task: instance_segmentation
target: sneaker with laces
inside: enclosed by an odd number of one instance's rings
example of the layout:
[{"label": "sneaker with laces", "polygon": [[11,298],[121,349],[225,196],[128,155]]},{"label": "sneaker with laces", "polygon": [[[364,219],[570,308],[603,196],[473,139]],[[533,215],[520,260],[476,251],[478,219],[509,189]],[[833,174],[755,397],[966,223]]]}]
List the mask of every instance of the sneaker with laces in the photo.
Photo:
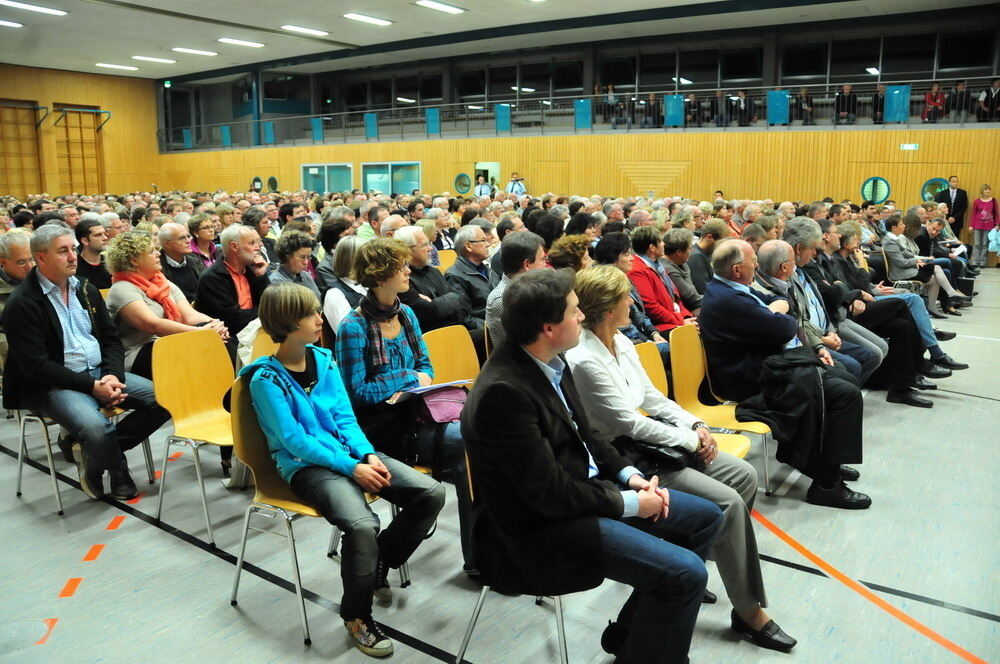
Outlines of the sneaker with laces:
[{"label": "sneaker with laces", "polygon": [[86,449],[78,440],[72,444],[72,453],[78,468],[80,486],[82,491],[89,497],[95,500],[99,499],[104,495],[103,484],[103,470],[96,467],[96,465],[86,452]]},{"label": "sneaker with laces", "polygon": [[387,606],[392,603],[392,593],[390,585],[388,581],[389,566],[380,559],[379,559],[376,565],[374,587],[374,597],[380,605]]},{"label": "sneaker with laces", "polygon": [[393,643],[382,631],[380,626],[370,617],[344,621],[345,626],[354,642],[355,647],[367,655],[375,657],[384,657],[393,654]]}]

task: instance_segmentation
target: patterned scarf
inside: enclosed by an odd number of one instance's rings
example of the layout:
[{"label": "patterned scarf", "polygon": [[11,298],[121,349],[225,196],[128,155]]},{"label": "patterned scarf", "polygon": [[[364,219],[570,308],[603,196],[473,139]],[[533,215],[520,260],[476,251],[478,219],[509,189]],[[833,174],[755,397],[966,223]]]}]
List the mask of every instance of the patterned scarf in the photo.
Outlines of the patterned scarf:
[{"label": "patterned scarf", "polygon": [[386,351],[380,327],[380,323],[388,322],[398,315],[403,331],[415,357],[420,355],[420,347],[415,332],[411,325],[409,318],[401,311],[401,304],[397,296],[392,306],[387,307],[378,301],[372,289],[360,300],[359,309],[368,324],[367,333],[370,347],[372,364],[376,368],[390,364]]},{"label": "patterned scarf", "polygon": [[113,274],[112,281],[116,282],[125,281],[130,282],[143,291],[146,296],[162,306],[165,318],[177,322],[181,321],[181,313],[171,296],[171,285],[162,272],[156,272],[151,279],[147,279],[132,271],[121,271]]}]

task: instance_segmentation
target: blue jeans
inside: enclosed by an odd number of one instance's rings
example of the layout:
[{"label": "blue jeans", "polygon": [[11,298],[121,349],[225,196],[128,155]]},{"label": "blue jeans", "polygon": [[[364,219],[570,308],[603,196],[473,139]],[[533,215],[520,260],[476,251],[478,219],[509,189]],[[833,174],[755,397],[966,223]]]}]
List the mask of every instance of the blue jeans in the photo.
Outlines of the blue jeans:
[{"label": "blue jeans", "polygon": [[[94,466],[106,470],[117,470],[125,463],[124,452],[136,446],[153,433],[170,418],[169,412],[156,403],[153,386],[149,380],[127,372],[124,377],[128,396],[118,407],[133,411],[115,425],[100,412],[100,404],[92,395],[72,390],[54,389],[49,392],[42,413],[66,429],[70,438],[80,442]],[[96,380],[100,378],[100,370],[94,370],[90,373]]]},{"label": "blue jeans", "polygon": [[316,509],[332,524],[343,532],[341,575],[344,589],[340,612],[344,621],[371,616],[376,564],[379,558],[390,567],[397,568],[407,561],[428,533],[444,503],[445,491],[437,481],[388,456],[378,453],[379,457],[391,473],[391,484],[380,492],[380,496],[402,509],[381,533],[379,519],[367,503],[362,489],[353,479],[328,468],[313,466],[301,469],[292,476],[290,486],[295,495]]},{"label": "blue jeans", "polygon": [[445,425],[444,434],[439,445],[439,449],[435,450],[435,427],[425,425],[418,430],[416,440],[416,449],[419,460],[425,460],[433,468],[435,476],[445,480],[454,485],[456,492],[461,544],[466,569],[473,567],[471,528],[472,516],[472,505],[469,495],[464,443],[461,434],[459,421]]},{"label": "blue jeans", "polygon": [[669,664],[684,662],[688,652],[695,623],[707,581],[704,561],[723,522],[722,511],[710,501],[671,489],[669,516],[658,521],[636,518],[621,520],[598,518],[606,578],[633,586],[633,592],[620,611],[617,621],[630,633],[615,663]]},{"label": "blue jeans", "polygon": [[829,350],[831,356],[845,367],[858,381],[858,385],[862,386],[881,364],[881,357],[868,348],[843,340],[839,351]]},{"label": "blue jeans", "polygon": [[905,292],[896,294],[876,296],[876,300],[880,300],[890,298],[902,299],[905,303],[920,333],[921,339],[925,348],[929,349],[938,346],[938,341],[934,333],[934,329],[929,315],[927,311],[925,300],[917,294],[910,292]]}]

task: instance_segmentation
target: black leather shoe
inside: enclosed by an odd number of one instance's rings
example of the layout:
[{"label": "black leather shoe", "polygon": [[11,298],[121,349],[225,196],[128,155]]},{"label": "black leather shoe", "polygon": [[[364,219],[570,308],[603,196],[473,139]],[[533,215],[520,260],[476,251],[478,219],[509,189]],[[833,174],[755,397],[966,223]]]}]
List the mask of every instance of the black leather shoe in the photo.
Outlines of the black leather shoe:
[{"label": "black leather shoe", "polygon": [[731,610],[731,627],[735,632],[748,638],[756,645],[760,647],[784,652],[788,652],[797,644],[797,640],[787,635],[772,619],[759,630],[753,630],[735,611]]},{"label": "black leather shoe", "polygon": [[891,403],[899,403],[915,407],[928,408],[933,407],[933,402],[918,396],[914,390],[910,389],[893,389],[888,392],[886,400]]},{"label": "black leather shoe", "polygon": [[601,646],[604,651],[613,655],[617,655],[622,649],[628,637],[629,631],[625,626],[610,620],[608,625],[604,630],[601,637]]},{"label": "black leather shoe", "polygon": [[935,379],[946,378],[951,376],[951,370],[945,367],[937,365],[933,361],[924,359],[921,364],[919,371],[924,377]]},{"label": "black leather shoe", "polygon": [[965,363],[961,363],[956,361],[948,355],[945,354],[940,357],[930,359],[936,365],[947,368],[951,370],[961,370],[966,369],[970,366]]},{"label": "black leather shoe", "polygon": [[955,338],[956,334],[957,333],[935,329],[934,330],[934,335],[938,341],[946,341]]},{"label": "black leather shoe", "polygon": [[73,442],[68,436],[60,436],[57,440],[57,445],[61,451],[64,458],[68,463],[75,463],[74,456],[72,450]]},{"label": "black leather shoe", "polygon": [[938,319],[943,319],[947,318],[947,316],[939,312],[929,308],[928,310],[928,314],[931,318]]},{"label": "black leather shoe", "polygon": [[950,306],[944,310],[945,313],[952,316],[961,317],[962,315],[957,308]]},{"label": "black leather shoe", "polygon": [[814,480],[807,493],[806,501],[811,504],[846,509],[868,509],[871,505],[871,498],[865,494],[851,490],[842,481],[831,488],[824,488]]},{"label": "black leather shoe", "polygon": [[860,479],[860,471],[852,467],[844,465],[840,465],[840,472],[842,480],[847,481],[856,481]]},{"label": "black leather shoe", "polygon": [[715,604],[718,599],[716,595],[709,590],[706,589],[703,594],[702,603],[707,604]]},{"label": "black leather shoe", "polygon": [[916,389],[921,390],[936,390],[938,385],[928,380],[923,376],[918,374],[914,379],[911,386]]},{"label": "black leather shoe", "polygon": [[109,471],[111,495],[118,500],[129,500],[136,497],[138,493],[136,485],[130,475],[127,464],[123,459],[122,465],[116,470]]}]

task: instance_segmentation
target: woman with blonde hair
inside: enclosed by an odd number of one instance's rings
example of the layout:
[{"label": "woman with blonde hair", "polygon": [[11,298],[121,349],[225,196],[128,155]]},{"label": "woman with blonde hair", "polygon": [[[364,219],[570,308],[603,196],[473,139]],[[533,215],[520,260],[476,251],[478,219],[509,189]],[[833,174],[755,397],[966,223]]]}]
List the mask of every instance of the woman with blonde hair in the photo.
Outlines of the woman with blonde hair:
[{"label": "woman with blonde hair", "polygon": [[547,256],[550,266],[554,268],[571,268],[575,273],[592,266],[593,262],[589,252],[592,242],[590,236],[583,234],[562,236],[553,243]]},{"label": "woman with blonde hair", "polygon": [[[579,344],[565,354],[591,426],[600,438],[607,440],[647,476],[658,475],[662,486],[696,495],[716,503],[724,513],[724,524],[709,556],[716,561],[733,607],[731,614],[731,629],[762,647],[787,652],[796,644],[763,610],[767,603],[750,513],[757,490],[757,475],[751,464],[720,450],[708,426],[657,390],[644,371],[633,343],[617,329],[629,324],[630,284],[624,272],[612,265],[600,265],[577,274],[575,289],[584,318]],[[706,601],[715,601],[714,596],[706,592]],[[605,633],[613,639],[615,628]]]},{"label": "woman with blonde hair", "polygon": [[151,234],[140,231],[127,231],[116,237],[107,250],[107,259],[113,282],[107,298],[108,313],[116,323],[125,353],[125,369],[144,378],[152,378],[151,371],[152,346],[157,338],[206,327],[218,333],[224,342],[229,339],[228,331],[223,323],[197,311],[191,306],[179,288],[164,277],[158,249]]}]

